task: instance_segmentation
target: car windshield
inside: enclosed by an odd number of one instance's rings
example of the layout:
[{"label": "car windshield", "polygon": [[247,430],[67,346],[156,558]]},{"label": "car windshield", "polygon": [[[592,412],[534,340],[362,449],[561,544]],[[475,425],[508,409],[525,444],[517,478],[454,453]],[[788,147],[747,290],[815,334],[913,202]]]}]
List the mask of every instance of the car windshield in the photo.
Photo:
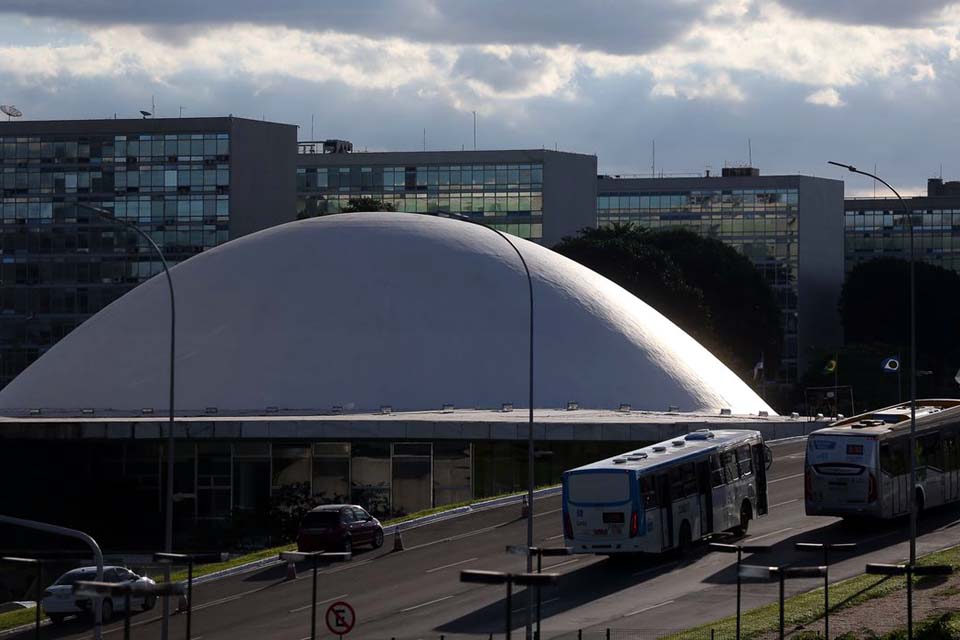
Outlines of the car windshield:
[{"label": "car windshield", "polygon": [[318,512],[310,512],[305,515],[302,524],[305,527],[325,527],[334,526],[338,524],[340,520],[340,513],[337,511],[320,511]]},{"label": "car windshield", "polygon": [[68,572],[59,578],[55,584],[58,585],[72,585],[78,581],[83,580],[96,580],[96,573],[92,571],[81,569],[77,569]]}]

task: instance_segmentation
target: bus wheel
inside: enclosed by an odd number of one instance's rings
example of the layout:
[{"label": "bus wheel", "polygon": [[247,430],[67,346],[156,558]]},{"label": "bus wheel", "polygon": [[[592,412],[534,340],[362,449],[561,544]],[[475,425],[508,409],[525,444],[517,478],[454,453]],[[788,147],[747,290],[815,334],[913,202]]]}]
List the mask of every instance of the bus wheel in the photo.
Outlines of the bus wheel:
[{"label": "bus wheel", "polygon": [[740,512],[740,524],[736,527],[734,532],[738,535],[746,535],[752,515],[751,507],[749,501],[745,500],[742,504]]},{"label": "bus wheel", "polygon": [[692,548],[692,537],[690,525],[687,521],[683,521],[679,533],[678,550],[682,558],[683,557],[687,557],[691,554]]}]

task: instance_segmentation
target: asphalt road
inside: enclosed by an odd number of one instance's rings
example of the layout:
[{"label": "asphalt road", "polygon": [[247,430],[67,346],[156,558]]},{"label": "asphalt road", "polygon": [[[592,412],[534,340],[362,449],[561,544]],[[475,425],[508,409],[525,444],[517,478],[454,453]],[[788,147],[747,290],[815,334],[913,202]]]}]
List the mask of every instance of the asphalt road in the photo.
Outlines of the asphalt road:
[{"label": "asphalt road", "polygon": [[[504,587],[459,583],[460,569],[524,571],[526,558],[505,554],[505,545],[525,543],[526,528],[516,504],[404,531],[405,552],[392,554],[393,538],[388,536],[382,550],[356,553],[351,562],[322,567],[318,579],[318,637],[331,637],[322,619],[329,602],[345,600],[353,606],[359,622],[348,638],[420,638],[504,632]],[[710,553],[702,546],[688,558],[667,557],[640,562],[584,556],[545,558],[543,569],[562,573],[559,585],[543,590],[543,637],[557,637],[581,629],[679,630],[735,612],[735,555]],[[858,542],[859,548],[838,558],[830,571],[831,581],[862,573],[865,562],[898,562],[907,556],[905,521],[857,528],[832,518],[803,515],[803,442],[774,444],[774,462],[769,479],[770,515],[753,522],[745,543],[771,545],[770,551],[745,557],[745,564],[821,564],[821,555],[794,552],[794,542]],[[284,581],[285,570],[278,566],[199,586],[195,589],[192,640],[306,640],[310,635],[310,570],[302,565],[297,581]],[[960,511],[951,509],[925,515],[917,553],[924,553],[955,543]],[[559,496],[536,500],[535,543],[546,546],[562,544]],[[777,584],[751,583],[744,586],[744,610],[776,600]],[[133,638],[159,638],[158,609],[133,616]],[[44,628],[44,638],[72,639],[92,638],[89,626],[76,621],[59,628]],[[525,620],[524,590],[514,596],[514,628],[521,628]],[[171,624],[171,638],[185,638],[185,616],[175,615]],[[808,590],[821,582],[813,579],[788,582],[789,593]],[[105,637],[121,638],[122,622],[115,622],[105,629]],[[25,640],[33,635],[30,631],[13,637]]]}]

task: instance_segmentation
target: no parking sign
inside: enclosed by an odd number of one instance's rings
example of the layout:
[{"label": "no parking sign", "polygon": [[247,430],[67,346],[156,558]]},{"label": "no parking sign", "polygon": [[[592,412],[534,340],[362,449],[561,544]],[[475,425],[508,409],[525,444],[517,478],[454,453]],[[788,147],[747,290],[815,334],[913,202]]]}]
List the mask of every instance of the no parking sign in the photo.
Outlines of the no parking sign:
[{"label": "no parking sign", "polygon": [[338,601],[333,603],[328,607],[325,617],[326,624],[330,632],[342,637],[350,632],[354,627],[356,620],[354,609],[346,601]]}]

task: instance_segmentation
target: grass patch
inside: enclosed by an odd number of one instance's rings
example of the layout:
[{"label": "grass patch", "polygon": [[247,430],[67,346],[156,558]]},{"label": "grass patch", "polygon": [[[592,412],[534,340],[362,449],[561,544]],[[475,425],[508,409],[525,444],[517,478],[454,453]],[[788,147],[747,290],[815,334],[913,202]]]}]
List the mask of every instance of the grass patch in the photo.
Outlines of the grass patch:
[{"label": "grass patch", "polygon": [[[12,611],[0,614],[0,631],[1,631],[28,624],[34,624],[36,612],[34,608]],[[43,620],[43,615],[41,610],[41,615]]]},{"label": "grass patch", "polygon": [[[887,577],[864,574],[830,585],[831,613],[842,610],[905,588],[906,584],[905,577]],[[823,587],[815,589],[786,599],[784,609],[785,627],[788,631],[800,625],[806,625],[823,617]],[[748,640],[779,628],[779,603],[773,603],[744,613],[741,618],[741,638]],[[708,634],[712,630],[722,637],[729,634],[732,638],[736,628],[736,616],[731,616],[669,636],[667,640],[679,640],[698,634]],[[918,565],[937,564],[948,564],[956,569],[960,567],[960,547],[955,547],[921,557],[918,561]],[[915,577],[914,584],[920,579]]]}]

